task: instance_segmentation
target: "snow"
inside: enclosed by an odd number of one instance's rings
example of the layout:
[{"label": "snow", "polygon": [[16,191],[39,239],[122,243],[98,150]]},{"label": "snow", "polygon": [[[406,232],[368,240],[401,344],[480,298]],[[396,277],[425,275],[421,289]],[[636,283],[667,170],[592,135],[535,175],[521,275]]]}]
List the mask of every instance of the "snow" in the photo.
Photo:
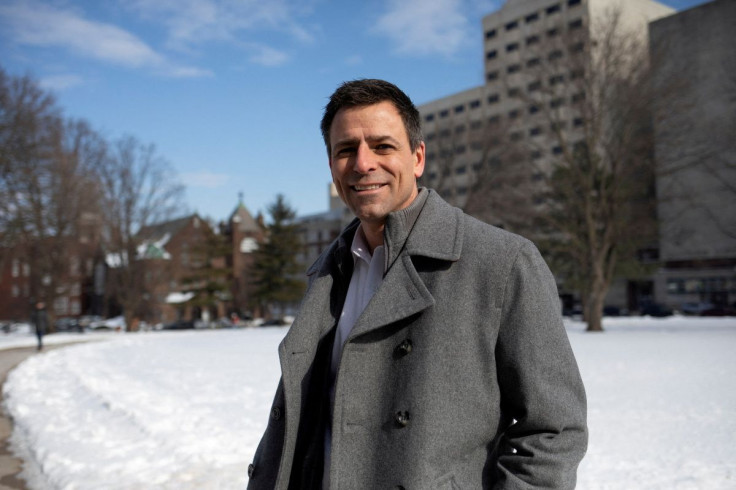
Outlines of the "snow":
[{"label": "snow", "polygon": [[[7,407],[15,422],[12,446],[27,461],[34,462],[23,472],[31,489],[243,489],[247,482],[246,470],[265,426],[280,371],[276,348],[288,329],[278,327],[231,330],[108,335],[105,342],[94,342],[57,349],[29,358],[10,374],[4,389]],[[566,323],[586,387],[589,403],[590,447],[578,471],[579,489],[736,489],[736,392],[733,381],[736,374],[736,318],[606,318],[605,334],[584,333],[581,322]]]}]

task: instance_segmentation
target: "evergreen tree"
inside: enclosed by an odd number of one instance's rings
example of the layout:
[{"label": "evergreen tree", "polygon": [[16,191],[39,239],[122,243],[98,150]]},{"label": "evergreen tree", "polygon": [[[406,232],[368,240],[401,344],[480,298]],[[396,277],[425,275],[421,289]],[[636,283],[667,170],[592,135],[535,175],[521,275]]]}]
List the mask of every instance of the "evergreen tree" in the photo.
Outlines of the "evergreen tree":
[{"label": "evergreen tree", "polygon": [[298,229],[294,221],[296,214],[294,210],[290,208],[283,195],[278,194],[275,202],[268,207],[271,222],[266,226],[266,238],[264,242],[256,252],[255,261],[252,273],[255,287],[254,296],[261,305],[263,311],[270,312],[272,306],[276,306],[281,314],[288,304],[297,302],[302,296],[304,289],[304,282],[297,277],[303,272],[301,266],[297,261],[297,255],[301,248],[301,243],[298,233]]},{"label": "evergreen tree", "polygon": [[212,320],[218,312],[217,303],[226,303],[231,300],[231,296],[229,280],[231,273],[226,264],[226,257],[232,251],[225,237],[213,231],[211,226],[206,226],[201,240],[198,240],[194,247],[190,274],[183,278],[182,283],[187,291],[195,293],[189,304],[200,308],[204,311],[209,311]]}]

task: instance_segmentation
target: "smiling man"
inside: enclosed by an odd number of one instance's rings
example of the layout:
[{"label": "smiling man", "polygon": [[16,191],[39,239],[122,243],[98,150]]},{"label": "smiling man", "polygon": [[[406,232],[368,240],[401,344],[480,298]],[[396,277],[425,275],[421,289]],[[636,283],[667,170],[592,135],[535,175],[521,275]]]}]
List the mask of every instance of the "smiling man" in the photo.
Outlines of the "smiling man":
[{"label": "smiling man", "polygon": [[444,202],[433,190],[416,187],[426,162],[418,112],[409,98],[395,86],[382,80],[357,80],[341,85],[327,103],[321,126],[333,180],[342,199],[357,217],[309,269],[309,286],[298,315],[279,348],[282,372],[265,434],[249,467],[250,489],[549,489],[575,488],[577,466],[585,453],[587,441],[585,393],[562,322],[555,281],[536,248],[528,240],[482,223]]}]

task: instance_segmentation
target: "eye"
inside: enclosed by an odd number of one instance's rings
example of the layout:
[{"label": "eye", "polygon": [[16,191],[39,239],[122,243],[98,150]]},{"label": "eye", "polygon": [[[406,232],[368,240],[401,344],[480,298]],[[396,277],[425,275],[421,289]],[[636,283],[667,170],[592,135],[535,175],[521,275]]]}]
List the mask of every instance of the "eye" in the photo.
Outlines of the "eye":
[{"label": "eye", "polygon": [[344,157],[352,155],[356,152],[354,147],[341,147],[343,148],[339,148],[335,151],[335,155],[339,157]]},{"label": "eye", "polygon": [[390,151],[394,149],[394,146],[388,143],[382,143],[378,144],[374,147],[376,151],[381,152],[386,152]]}]

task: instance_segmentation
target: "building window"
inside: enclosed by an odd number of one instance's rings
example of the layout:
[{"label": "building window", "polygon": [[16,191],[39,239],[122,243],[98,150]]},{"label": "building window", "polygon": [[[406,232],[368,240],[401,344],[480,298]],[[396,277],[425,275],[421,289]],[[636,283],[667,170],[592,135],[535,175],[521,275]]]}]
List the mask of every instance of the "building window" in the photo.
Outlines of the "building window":
[{"label": "building window", "polygon": [[12,297],[18,297],[20,294],[20,289],[18,285],[13,284],[11,288],[11,291]]},{"label": "building window", "polygon": [[71,309],[70,314],[74,315],[78,315],[81,313],[81,309],[79,300],[72,300],[70,303],[70,307]]},{"label": "building window", "polygon": [[537,136],[542,134],[542,130],[541,127],[534,127],[529,130],[529,135],[532,136]]},{"label": "building window", "polygon": [[569,22],[568,26],[570,30],[575,30],[583,27],[583,20],[579,18],[580,19],[576,19]]},{"label": "building window", "polygon": [[426,139],[427,141],[431,141],[435,139],[436,135],[435,133],[430,133],[426,135]]},{"label": "building window", "polygon": [[533,105],[529,107],[529,114],[535,114],[539,112],[539,106],[535,105]]},{"label": "building window", "polygon": [[560,4],[556,4],[546,8],[546,14],[548,15],[552,15],[560,12]]},{"label": "building window", "polygon": [[475,120],[477,121],[472,121],[470,125],[471,130],[477,130],[481,128],[482,124],[483,123],[479,120]]},{"label": "building window", "polygon": [[527,87],[528,92],[533,92],[539,90],[541,87],[541,82],[539,81],[533,81],[535,82],[531,82]]},{"label": "building window", "polygon": [[463,105],[459,105],[454,108],[454,111],[456,114],[464,112],[465,108],[465,106]]},{"label": "building window", "polygon": [[520,115],[520,111],[516,109],[514,109],[508,113],[508,117],[513,120],[514,119],[518,118]]},{"label": "building window", "polygon": [[526,38],[526,44],[528,45],[532,45],[537,43],[540,41],[540,37],[537,35],[533,35]]},{"label": "building window", "polygon": [[566,126],[566,122],[564,121],[557,121],[550,124],[550,129],[554,132],[556,132],[565,128]]},{"label": "building window", "polygon": [[559,74],[561,75],[556,75],[549,78],[549,84],[551,85],[555,85],[564,82],[564,75]]},{"label": "building window", "polygon": [[507,68],[507,73],[510,74],[516,73],[520,71],[521,69],[521,65],[519,64],[512,64],[514,65],[509,65]]},{"label": "building window", "polygon": [[440,110],[439,117],[441,118],[445,118],[449,115],[449,111],[447,110],[442,110],[441,112]]},{"label": "building window", "polygon": [[578,53],[582,53],[584,50],[585,45],[584,42],[577,42],[579,43],[572,44],[569,49],[571,53],[577,54]]},{"label": "building window", "polygon": [[496,125],[500,123],[500,115],[492,115],[494,116],[490,116],[488,120],[489,125]]},{"label": "building window", "polygon": [[491,39],[495,37],[497,33],[496,29],[493,29],[486,31],[485,35],[486,39]]},{"label": "building window", "polygon": [[467,170],[467,167],[464,165],[460,166],[459,166],[455,169],[455,173],[458,175],[466,174]]},{"label": "building window", "polygon": [[434,114],[429,114],[425,116],[425,120],[426,122],[430,122],[434,120]]},{"label": "building window", "polygon": [[457,188],[458,195],[463,195],[467,194],[467,187],[463,186],[459,187]]},{"label": "building window", "polygon": [[455,153],[458,154],[464,154],[466,151],[466,146],[464,145],[460,145],[455,148]]},{"label": "building window", "polygon": [[535,172],[532,176],[532,181],[537,182],[544,180],[544,173],[540,172]]},{"label": "building window", "polygon": [[573,119],[573,126],[575,127],[579,127],[583,126],[583,119],[581,118],[577,118]]},{"label": "building window", "polygon": [[471,109],[475,109],[480,107],[481,103],[479,99],[478,99],[471,101],[469,105]]},{"label": "building window", "polygon": [[526,66],[529,68],[534,67],[540,65],[541,61],[542,60],[538,57],[537,57],[529,59],[526,63]]},{"label": "building window", "polygon": [[572,7],[577,6],[581,4],[581,0],[568,0],[568,7]]},{"label": "building window", "polygon": [[556,146],[552,148],[552,153],[555,155],[560,155],[562,152],[562,147],[560,146]]},{"label": "building window", "polygon": [[526,23],[531,23],[536,22],[539,18],[539,14],[537,13],[534,13],[527,15],[525,18]]},{"label": "building window", "polygon": [[585,93],[583,92],[579,92],[581,93],[574,94],[571,99],[573,103],[577,103],[581,102],[585,100]]},{"label": "building window", "polygon": [[559,30],[557,28],[553,28],[548,30],[547,31],[547,36],[550,37],[554,37],[558,35],[559,34]]},{"label": "building window", "polygon": [[548,60],[550,61],[554,61],[559,59],[562,58],[563,54],[561,50],[553,50],[548,56]]},{"label": "building window", "polygon": [[517,28],[518,26],[518,21],[514,21],[507,23],[505,26],[506,31],[509,31]]},{"label": "building window", "polygon": [[440,137],[443,138],[447,138],[451,135],[451,131],[449,129],[445,128],[446,129],[441,130],[439,134]]},{"label": "building window", "polygon": [[20,263],[17,259],[13,259],[11,267],[11,276],[14,277],[18,277],[20,273]]},{"label": "building window", "polygon": [[486,55],[487,60],[491,60],[496,58],[497,56],[497,50],[490,50],[492,51],[488,51]]},{"label": "building window", "polygon": [[515,131],[517,132],[512,132],[510,135],[510,139],[512,142],[516,142],[522,139],[523,137],[523,135],[521,131]]},{"label": "building window", "polygon": [[538,150],[534,150],[536,151],[532,151],[530,157],[535,160],[537,159],[540,159],[542,156],[542,152]]},{"label": "building window", "polygon": [[508,52],[512,52],[518,50],[519,46],[519,43],[511,43],[507,45],[506,46],[506,51]]},{"label": "building window", "polygon": [[584,77],[584,69],[577,69],[570,72],[570,79],[573,80]]},{"label": "building window", "polygon": [[464,125],[459,125],[455,127],[455,133],[458,134],[462,133],[466,130],[466,126]]},{"label": "building window", "polygon": [[553,110],[554,109],[561,107],[564,103],[564,98],[556,98],[550,101],[550,106]]},{"label": "building window", "polygon": [[515,97],[519,96],[521,92],[519,88],[517,87],[513,87],[508,90],[508,96],[511,97]]},{"label": "building window", "polygon": [[499,102],[499,95],[497,94],[492,94],[488,96],[487,100],[489,104],[494,104]]},{"label": "building window", "polygon": [[494,81],[498,79],[498,71],[491,71],[493,72],[488,72],[487,76],[487,80],[490,81]]}]

